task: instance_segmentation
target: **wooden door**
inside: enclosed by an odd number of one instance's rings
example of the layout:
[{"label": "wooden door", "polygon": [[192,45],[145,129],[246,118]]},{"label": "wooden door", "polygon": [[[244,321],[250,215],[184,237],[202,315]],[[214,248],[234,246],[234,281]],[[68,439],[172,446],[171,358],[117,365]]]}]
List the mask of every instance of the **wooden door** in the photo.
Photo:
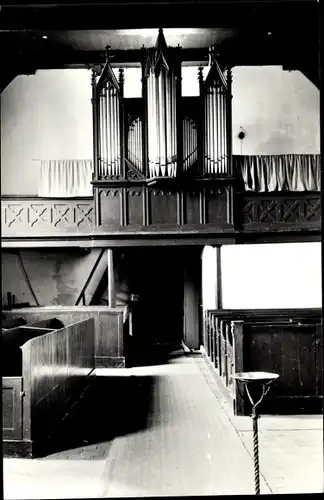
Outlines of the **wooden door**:
[{"label": "wooden door", "polygon": [[3,428],[3,440],[22,440],[22,401],[23,397],[22,388],[22,377],[2,377],[2,406]]}]

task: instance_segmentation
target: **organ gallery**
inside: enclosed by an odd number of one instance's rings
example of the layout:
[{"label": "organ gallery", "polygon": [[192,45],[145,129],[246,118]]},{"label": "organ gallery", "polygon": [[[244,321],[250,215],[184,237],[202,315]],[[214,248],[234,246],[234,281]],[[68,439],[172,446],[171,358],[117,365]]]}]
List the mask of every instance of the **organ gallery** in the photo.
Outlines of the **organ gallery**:
[{"label": "organ gallery", "polygon": [[[2,82],[1,154],[4,186],[2,201],[3,289],[2,302],[5,357],[4,372],[5,423],[3,427],[6,453],[33,456],[47,439],[56,444],[52,426],[69,414],[72,391],[77,398],[92,387],[92,374],[113,369],[112,383],[134,372],[161,368],[161,381],[168,369],[204,366],[222,387],[232,414],[248,416],[250,408],[232,376],[237,372],[262,371],[279,373],[279,380],[262,410],[278,414],[318,411],[322,404],[320,252],[321,228],[321,163],[318,127],[319,82],[304,68],[312,53],[309,47],[306,60],[298,61],[301,26],[280,14],[280,22],[265,30],[261,21],[241,32],[235,28],[177,28],[173,17],[154,17],[164,28],[130,30],[110,26],[119,17],[117,4],[102,18],[96,13],[105,28],[1,33],[18,51],[15,60],[13,48],[7,51],[16,64]],[[100,398],[109,395],[109,412],[127,401],[130,417],[140,405],[136,379],[130,377],[130,391],[118,387],[113,394],[100,386]],[[176,394],[163,389],[166,403],[178,403],[178,394],[187,396],[191,382]],[[232,1],[218,11],[229,9],[226,23],[232,24]],[[33,55],[33,67],[29,65],[23,41]],[[246,18],[257,15],[257,9],[246,7]],[[165,13],[167,6],[158,2],[153,8]],[[180,18],[179,25],[196,26],[195,16],[189,25]],[[134,402],[127,397],[134,388]],[[188,2],[188,10],[192,11],[195,2]]]}]

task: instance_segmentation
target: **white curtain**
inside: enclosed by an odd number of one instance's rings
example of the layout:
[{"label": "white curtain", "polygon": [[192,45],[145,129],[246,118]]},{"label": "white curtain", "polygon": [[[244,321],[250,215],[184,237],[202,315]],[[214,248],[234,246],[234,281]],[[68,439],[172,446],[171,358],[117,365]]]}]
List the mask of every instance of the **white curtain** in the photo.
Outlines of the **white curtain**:
[{"label": "white curtain", "polygon": [[79,197],[92,196],[93,192],[91,183],[92,179],[93,165],[92,160],[40,160],[40,174],[39,181],[38,196],[43,197]]},{"label": "white curtain", "polygon": [[317,154],[287,154],[285,155],[269,155],[239,156],[233,155],[233,164],[237,175],[243,182],[246,191],[266,192],[281,191],[321,191],[321,157]]}]

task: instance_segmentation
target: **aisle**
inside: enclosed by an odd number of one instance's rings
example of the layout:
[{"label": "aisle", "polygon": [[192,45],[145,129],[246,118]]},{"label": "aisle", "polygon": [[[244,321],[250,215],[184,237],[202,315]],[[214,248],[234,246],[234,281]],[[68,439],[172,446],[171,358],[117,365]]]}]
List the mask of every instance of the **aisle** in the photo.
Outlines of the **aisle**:
[{"label": "aisle", "polygon": [[[146,429],[133,434],[116,438],[112,444],[108,455],[103,479],[104,485],[103,497],[109,497],[171,495],[217,495],[250,494],[254,492],[252,460],[235,430],[206,381],[200,367],[204,361],[200,358],[182,356],[171,361],[166,365],[132,369],[135,376],[140,377],[148,374],[155,378],[155,382],[151,408]],[[261,477],[261,493],[270,493],[269,489]]]},{"label": "aisle", "polygon": [[[125,369],[98,370],[95,386],[82,412],[63,437],[61,450],[40,459],[4,459],[4,499],[102,498],[121,497],[215,495],[254,494],[251,421],[249,417],[234,417],[202,358],[197,356],[180,356],[172,359],[166,364]],[[322,448],[323,424],[320,416],[269,417],[260,419],[260,447],[261,493],[274,493],[323,492],[323,463]]]}]

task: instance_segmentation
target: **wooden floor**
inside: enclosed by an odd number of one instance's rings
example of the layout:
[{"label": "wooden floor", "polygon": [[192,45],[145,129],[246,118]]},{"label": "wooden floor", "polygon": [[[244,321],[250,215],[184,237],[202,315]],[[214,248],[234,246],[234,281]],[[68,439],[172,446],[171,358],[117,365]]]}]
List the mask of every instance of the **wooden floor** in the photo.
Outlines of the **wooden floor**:
[{"label": "wooden floor", "polygon": [[[94,411],[90,414],[85,411],[80,422],[82,439],[60,451],[39,459],[4,459],[4,499],[37,498],[92,498],[159,496],[224,495],[254,494],[251,425],[250,417],[233,417],[231,410],[210,373],[203,358],[195,356],[179,356],[171,359],[165,364],[120,370],[102,370],[98,372],[98,395],[87,403]],[[260,418],[260,447],[261,493],[319,493],[323,491],[323,424],[321,416],[271,417]],[[83,430],[87,421],[91,430]],[[91,420],[95,412],[97,416],[95,421]],[[116,416],[112,417],[114,407]]]}]

